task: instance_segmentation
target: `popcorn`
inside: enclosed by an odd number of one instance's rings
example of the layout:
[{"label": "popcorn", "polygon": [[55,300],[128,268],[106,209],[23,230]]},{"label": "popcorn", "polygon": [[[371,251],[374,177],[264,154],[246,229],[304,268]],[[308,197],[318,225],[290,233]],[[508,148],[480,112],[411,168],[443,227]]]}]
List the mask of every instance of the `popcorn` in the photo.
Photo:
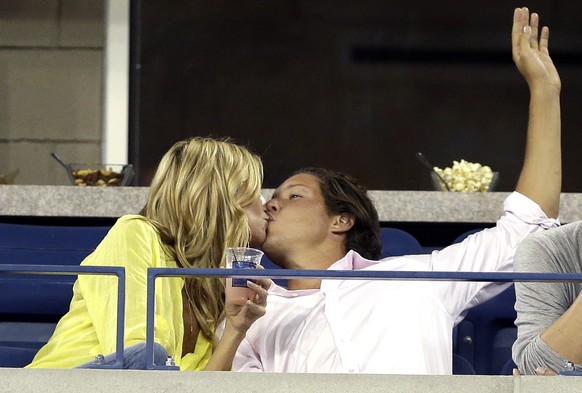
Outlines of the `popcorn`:
[{"label": "popcorn", "polygon": [[[487,192],[493,179],[493,172],[489,166],[485,166],[478,163],[473,163],[462,160],[459,162],[453,160],[453,166],[442,169],[437,167],[433,168],[435,172],[439,174],[444,179],[451,191],[460,192]],[[439,180],[442,191],[446,191],[445,185]]]}]

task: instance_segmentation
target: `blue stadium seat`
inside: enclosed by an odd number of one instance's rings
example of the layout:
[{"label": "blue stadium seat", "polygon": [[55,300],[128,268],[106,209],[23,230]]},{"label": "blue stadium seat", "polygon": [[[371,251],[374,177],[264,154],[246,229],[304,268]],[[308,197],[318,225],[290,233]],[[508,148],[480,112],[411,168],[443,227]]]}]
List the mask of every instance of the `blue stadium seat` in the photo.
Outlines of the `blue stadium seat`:
[{"label": "blue stadium seat", "polygon": [[0,324],[0,367],[23,367],[31,362],[39,348],[43,346],[50,338],[56,326],[56,322],[22,321],[2,321]]},{"label": "blue stadium seat", "polygon": [[[0,278],[0,367],[21,367],[29,363],[37,351],[50,337],[58,321],[68,310],[72,295],[72,285],[77,277],[64,275],[36,275],[2,274]],[[93,251],[109,230],[110,226],[71,226],[0,223],[0,264],[65,265],[79,265],[84,258]]]},{"label": "blue stadium seat", "polygon": [[514,286],[512,285],[500,294],[483,304],[469,310],[466,316],[457,326],[454,333],[454,353],[468,360],[478,375],[510,375],[513,367],[509,364],[512,346],[517,336],[517,329],[514,324],[516,313],[514,308],[515,300]]},{"label": "blue stadium seat", "polygon": [[469,361],[461,356],[453,353],[453,375],[476,375],[475,371]]},{"label": "blue stadium seat", "polygon": [[[261,260],[261,265],[266,269],[281,269],[280,267],[273,262],[272,262],[265,254]],[[288,283],[287,285],[288,280],[284,279],[274,279],[273,281],[278,285],[282,287],[287,288]]]},{"label": "blue stadium seat", "polygon": [[0,249],[35,249],[57,251],[65,251],[69,252],[93,250],[99,243],[110,229],[110,226],[80,226],[58,225],[39,225],[7,223],[0,223]]},{"label": "blue stadium seat", "polygon": [[484,229],[486,228],[476,228],[467,231],[463,233],[458,236],[453,240],[452,244],[458,243],[462,241],[467,237]]},{"label": "blue stadium seat", "polygon": [[501,370],[500,374],[503,375],[512,375],[513,373],[513,369],[517,369],[518,368],[512,358],[509,358],[506,362]]},{"label": "blue stadium seat", "polygon": [[382,247],[382,253],[381,258],[391,257],[391,256],[414,255],[425,253],[420,243],[413,235],[401,229],[389,227],[381,227],[380,231]]}]

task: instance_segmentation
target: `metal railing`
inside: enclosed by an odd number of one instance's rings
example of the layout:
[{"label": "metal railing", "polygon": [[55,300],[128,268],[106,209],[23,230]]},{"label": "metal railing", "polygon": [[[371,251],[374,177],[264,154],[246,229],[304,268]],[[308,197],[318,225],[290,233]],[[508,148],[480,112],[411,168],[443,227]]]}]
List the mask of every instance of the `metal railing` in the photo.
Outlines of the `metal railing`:
[{"label": "metal railing", "polygon": [[[206,268],[202,269],[186,268],[149,268],[147,272],[147,287],[146,344],[146,368],[165,370],[178,368],[176,367],[155,364],[153,350],[155,334],[155,279],[162,277],[239,277],[251,279],[263,278],[280,279],[325,279],[340,280],[351,279],[355,280],[440,281],[495,282],[499,283],[508,282],[582,282],[582,274],[572,273],[536,273],[502,272],[411,271],[389,271],[367,270],[346,271],[342,270],[307,270],[261,269],[252,270],[244,269],[214,269]],[[116,353],[114,365],[99,367],[106,368],[123,368],[124,340],[125,292],[125,267],[99,266],[26,265],[8,264],[0,264],[0,274],[57,275],[84,275],[88,274],[105,275],[115,275],[118,279],[117,320]]]},{"label": "metal railing", "polygon": [[345,271],[341,270],[297,270],[275,269],[216,269],[206,268],[202,269],[186,268],[149,268],[147,278],[147,308],[146,331],[146,369],[176,369],[176,367],[170,367],[155,364],[153,351],[154,339],[155,295],[155,280],[160,277],[242,277],[250,279],[262,278],[281,279],[329,279],[342,280],[346,279],[367,280],[400,280],[447,281],[485,282],[582,282],[582,274],[564,273],[531,273],[509,272],[473,272],[441,271],[389,271],[367,270]]}]

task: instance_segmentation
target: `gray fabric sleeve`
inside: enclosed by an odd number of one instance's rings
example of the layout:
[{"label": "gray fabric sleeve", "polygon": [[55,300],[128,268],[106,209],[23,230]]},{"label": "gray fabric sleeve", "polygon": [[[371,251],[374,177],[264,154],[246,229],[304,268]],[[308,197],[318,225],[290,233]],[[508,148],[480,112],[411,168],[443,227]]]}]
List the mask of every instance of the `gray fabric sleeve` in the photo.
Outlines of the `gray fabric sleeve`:
[{"label": "gray fabric sleeve", "polygon": [[[580,292],[580,283],[515,282],[517,319],[515,323],[518,330],[517,339],[513,346],[513,359],[522,373],[527,374],[534,374],[537,367],[547,367],[557,372],[564,371],[567,360],[551,348],[539,336],[550,326],[569,308]],[[530,235],[520,245],[517,250],[515,260],[515,270],[522,272],[571,273],[581,273],[582,251],[581,247],[582,221],[546,231]],[[576,365],[576,369],[582,369],[582,365]]]}]

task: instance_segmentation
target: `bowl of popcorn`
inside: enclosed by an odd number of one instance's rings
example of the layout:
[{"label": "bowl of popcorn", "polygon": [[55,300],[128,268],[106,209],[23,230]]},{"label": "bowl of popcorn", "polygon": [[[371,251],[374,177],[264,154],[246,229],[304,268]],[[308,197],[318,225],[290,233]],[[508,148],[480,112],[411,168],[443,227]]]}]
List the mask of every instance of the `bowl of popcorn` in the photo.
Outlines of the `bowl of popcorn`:
[{"label": "bowl of popcorn", "polygon": [[114,186],[125,186],[129,185],[134,175],[133,165],[129,164],[106,164],[66,163],[56,154],[52,152],[52,156],[66,169],[70,179],[73,184],[79,186],[101,186],[105,187]]},{"label": "bowl of popcorn", "polygon": [[457,161],[453,161],[452,167],[440,168],[435,166],[431,175],[432,183],[436,190],[441,191],[466,192],[485,192],[494,190],[499,178],[499,172],[493,171],[489,166],[470,162],[463,160]]}]

